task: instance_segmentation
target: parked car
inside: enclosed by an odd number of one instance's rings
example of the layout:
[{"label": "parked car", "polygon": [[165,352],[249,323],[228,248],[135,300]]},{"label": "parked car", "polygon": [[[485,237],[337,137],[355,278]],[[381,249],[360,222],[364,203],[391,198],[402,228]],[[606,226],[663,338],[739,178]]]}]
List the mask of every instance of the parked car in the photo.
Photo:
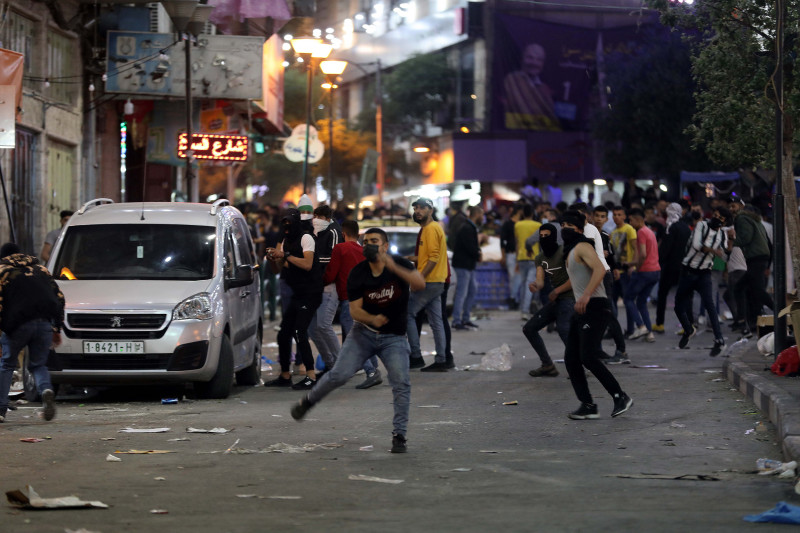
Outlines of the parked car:
[{"label": "parked car", "polygon": [[63,343],[52,352],[48,364],[54,384],[192,384],[199,398],[225,398],[230,394],[234,379],[241,385],[256,385],[261,379],[262,318],[255,249],[244,217],[224,199],[211,204],[169,203],[114,203],[106,198],[89,201],[69,220],[56,243],[48,265],[66,298]]}]

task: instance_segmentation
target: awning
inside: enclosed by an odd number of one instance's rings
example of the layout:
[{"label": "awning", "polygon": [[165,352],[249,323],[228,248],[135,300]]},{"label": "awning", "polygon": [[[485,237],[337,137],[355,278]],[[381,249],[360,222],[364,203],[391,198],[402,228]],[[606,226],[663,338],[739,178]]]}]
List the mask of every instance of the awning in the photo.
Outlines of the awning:
[{"label": "awning", "polygon": [[681,171],[680,176],[680,182],[718,182],[739,180],[740,176],[738,172],[699,172]]}]

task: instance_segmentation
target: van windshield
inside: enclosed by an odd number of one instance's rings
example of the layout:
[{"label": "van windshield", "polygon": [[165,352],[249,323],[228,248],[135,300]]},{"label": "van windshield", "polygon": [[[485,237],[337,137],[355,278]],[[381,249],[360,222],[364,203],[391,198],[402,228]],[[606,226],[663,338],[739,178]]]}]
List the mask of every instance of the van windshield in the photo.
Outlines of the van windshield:
[{"label": "van windshield", "polygon": [[57,280],[197,280],[210,279],[213,275],[216,240],[215,228],[204,226],[174,225],[139,225],[122,224],[116,225],[75,226],[67,228],[53,271]]}]

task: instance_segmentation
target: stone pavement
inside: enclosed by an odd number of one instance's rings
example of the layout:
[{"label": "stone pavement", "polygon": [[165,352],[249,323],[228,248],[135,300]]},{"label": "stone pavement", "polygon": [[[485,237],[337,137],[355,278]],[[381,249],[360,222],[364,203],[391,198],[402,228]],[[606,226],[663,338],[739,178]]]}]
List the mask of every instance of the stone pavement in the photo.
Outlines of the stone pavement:
[{"label": "stone pavement", "polygon": [[782,446],[785,461],[800,461],[800,377],[787,377],[774,375],[770,369],[774,360],[773,356],[764,356],[759,352],[754,338],[746,342],[741,342],[731,346],[729,353],[730,357],[724,360],[723,367],[726,378],[762,411],[776,427],[778,438]]}]

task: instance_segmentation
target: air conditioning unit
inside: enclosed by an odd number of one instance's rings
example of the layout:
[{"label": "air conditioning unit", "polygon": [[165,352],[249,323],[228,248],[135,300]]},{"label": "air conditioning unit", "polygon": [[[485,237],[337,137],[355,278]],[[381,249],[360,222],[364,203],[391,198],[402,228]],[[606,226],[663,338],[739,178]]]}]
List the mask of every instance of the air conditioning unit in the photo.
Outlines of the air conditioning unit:
[{"label": "air conditioning unit", "polygon": [[[146,4],[150,11],[150,16],[149,31],[156,33],[173,33],[174,31],[171,20],[168,14],[161,3],[153,2],[153,3]],[[206,34],[217,35],[217,29],[216,25],[210,22],[206,22],[202,33]]]}]

